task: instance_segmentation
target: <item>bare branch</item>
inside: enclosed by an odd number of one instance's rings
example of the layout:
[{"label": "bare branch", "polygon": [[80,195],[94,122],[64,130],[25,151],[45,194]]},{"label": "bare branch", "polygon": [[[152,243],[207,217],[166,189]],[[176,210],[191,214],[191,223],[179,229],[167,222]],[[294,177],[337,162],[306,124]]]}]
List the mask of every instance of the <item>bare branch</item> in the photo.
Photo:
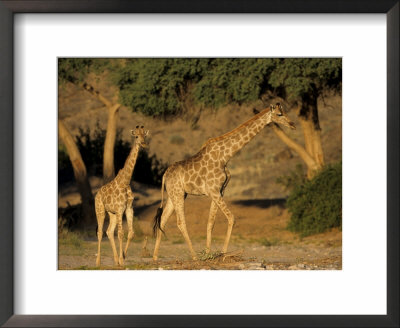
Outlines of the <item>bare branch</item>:
[{"label": "bare branch", "polygon": [[99,100],[108,108],[112,107],[113,105],[109,100],[102,95],[101,94],[98,90],[94,89],[94,87],[89,84],[85,82],[80,84],[84,89],[86,91],[95,97]]},{"label": "bare branch", "polygon": [[298,153],[298,154],[306,164],[308,168],[315,171],[319,169],[319,167],[315,160],[311,157],[303,147],[288,136],[278,125],[274,123],[272,126],[273,130],[278,137],[290,148],[296,152]]}]

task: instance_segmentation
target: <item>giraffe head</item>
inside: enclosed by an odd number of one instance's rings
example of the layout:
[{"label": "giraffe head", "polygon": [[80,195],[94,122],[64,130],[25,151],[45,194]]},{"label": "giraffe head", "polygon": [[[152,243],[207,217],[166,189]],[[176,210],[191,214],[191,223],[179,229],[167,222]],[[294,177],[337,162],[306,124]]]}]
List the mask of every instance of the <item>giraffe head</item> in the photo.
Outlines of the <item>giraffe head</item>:
[{"label": "giraffe head", "polygon": [[296,129],[295,125],[290,119],[284,111],[282,106],[280,103],[276,103],[276,105],[270,105],[271,119],[272,122],[279,124],[281,124],[292,129]]},{"label": "giraffe head", "polygon": [[131,130],[131,134],[134,136],[136,144],[143,148],[147,148],[148,146],[145,142],[145,140],[149,133],[149,130],[144,130],[144,126],[139,127],[137,125],[135,130]]}]

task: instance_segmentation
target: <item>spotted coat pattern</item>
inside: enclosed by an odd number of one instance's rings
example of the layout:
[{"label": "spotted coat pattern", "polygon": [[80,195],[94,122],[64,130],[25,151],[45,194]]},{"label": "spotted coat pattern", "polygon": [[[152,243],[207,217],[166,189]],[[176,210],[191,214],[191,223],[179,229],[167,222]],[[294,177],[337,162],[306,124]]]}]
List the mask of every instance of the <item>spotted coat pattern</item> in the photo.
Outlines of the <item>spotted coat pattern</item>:
[{"label": "spotted coat pattern", "polygon": [[[189,248],[193,259],[197,258],[187,231],[184,213],[184,200],[187,194],[198,195],[206,195],[212,199],[208,220],[207,231],[206,252],[210,252],[211,246],[211,236],[218,208],[223,212],[228,222],[228,227],[222,252],[226,254],[235,219],[223,199],[224,191],[231,177],[227,167],[228,160],[248,143],[268,124],[272,122],[279,123],[294,129],[294,125],[283,110],[279,103],[267,108],[235,129],[221,136],[209,139],[195,155],[185,160],[177,162],[167,169],[163,177],[161,208],[163,204],[164,184],[168,197],[166,204],[161,217],[160,227],[162,231],[174,210],[177,216],[177,224]],[[161,240],[161,233],[159,229],[157,236],[153,257],[155,261],[158,257],[158,252]]]},{"label": "spotted coat pattern", "polygon": [[[140,149],[146,147],[145,138],[148,134],[148,131],[144,131],[143,126],[140,129],[137,125],[135,132],[133,129],[131,132],[135,139],[135,142],[123,167],[114,179],[100,188],[95,197],[95,207],[98,226],[97,234],[98,240],[98,249],[96,265],[100,267],[101,261],[100,253],[101,249],[101,242],[103,234],[103,228],[106,212],[109,214],[110,221],[106,232],[113,251],[114,264],[123,265],[129,245],[134,236],[133,225],[133,210],[132,205],[134,196],[130,186],[130,182]],[[128,227],[128,236],[124,252],[122,252],[123,233],[122,220],[124,212],[126,216]],[[118,257],[114,239],[114,233],[116,226],[118,226],[119,255]]]}]

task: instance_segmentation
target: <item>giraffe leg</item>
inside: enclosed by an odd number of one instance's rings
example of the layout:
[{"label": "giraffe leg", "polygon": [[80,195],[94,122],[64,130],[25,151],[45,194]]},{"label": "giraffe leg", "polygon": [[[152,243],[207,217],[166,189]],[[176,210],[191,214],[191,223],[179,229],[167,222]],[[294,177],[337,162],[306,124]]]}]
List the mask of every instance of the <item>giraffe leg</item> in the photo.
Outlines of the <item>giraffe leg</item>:
[{"label": "giraffe leg", "polygon": [[[133,220],[134,212],[132,206],[133,198],[133,194],[131,198],[128,198],[127,207],[125,212],[127,220],[128,228],[128,235],[126,245],[123,256],[126,258],[129,245],[134,236],[133,224]],[[131,190],[130,193],[132,193]]]},{"label": "giraffe leg", "polygon": [[207,234],[206,251],[207,255],[211,250],[211,237],[214,226],[216,215],[218,208],[217,204],[213,201],[211,203],[210,209],[208,222],[207,227]]},{"label": "giraffe leg", "polygon": [[188,234],[185,220],[184,209],[184,197],[182,194],[182,197],[176,197],[172,200],[176,212],[177,218],[177,225],[183,236],[188,246],[193,260],[197,260],[196,253],[194,252],[192,244],[190,238]]},{"label": "giraffe leg", "polygon": [[225,253],[227,252],[228,246],[234,223],[235,223],[234,217],[233,215],[220,195],[212,197],[212,198],[222,212],[223,212],[226,217],[228,221],[228,225],[227,232],[222,252]]},{"label": "giraffe leg", "polygon": [[110,220],[110,222],[106,232],[111,245],[113,251],[114,263],[116,266],[118,263],[118,257],[114,239],[114,234],[115,228],[117,224],[117,219],[115,214],[109,212]]},{"label": "giraffe leg", "polygon": [[[166,224],[169,218],[172,214],[174,210],[174,208],[172,202],[170,198],[168,198],[164,209],[162,215],[160,225],[161,229],[165,230],[164,229]],[[158,253],[160,245],[162,234],[163,233],[159,230],[158,229],[156,240],[153,256],[153,260],[156,261],[158,258]]]},{"label": "giraffe leg", "polygon": [[101,263],[101,244],[103,233],[103,228],[105,216],[105,213],[104,206],[101,200],[100,196],[96,196],[95,201],[95,206],[97,222],[97,230],[98,244],[98,248],[96,262],[96,266],[99,267]]},{"label": "giraffe leg", "polygon": [[[216,215],[218,209],[218,205],[213,201],[212,201],[210,209],[208,222],[207,227],[207,236],[206,251],[207,255],[211,250],[211,246],[212,238],[211,240],[212,233],[214,226]],[[224,169],[226,176],[226,178],[220,190],[221,197],[222,196],[223,196],[225,189],[229,182],[231,177],[231,175],[227,167],[224,168]]]},{"label": "giraffe leg", "polygon": [[118,264],[122,266],[124,264],[123,249],[123,239],[124,235],[122,221],[123,214],[121,213],[122,214],[117,214],[117,220],[118,232],[119,250],[119,259]]}]

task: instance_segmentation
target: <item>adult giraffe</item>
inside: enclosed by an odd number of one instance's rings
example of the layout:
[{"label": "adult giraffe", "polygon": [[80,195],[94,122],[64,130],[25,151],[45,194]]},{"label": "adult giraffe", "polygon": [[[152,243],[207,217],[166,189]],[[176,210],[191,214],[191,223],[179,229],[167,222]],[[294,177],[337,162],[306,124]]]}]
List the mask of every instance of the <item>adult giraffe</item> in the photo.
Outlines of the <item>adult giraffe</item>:
[{"label": "adult giraffe", "polygon": [[[153,255],[153,260],[157,260],[161,238],[164,227],[174,210],[177,216],[177,224],[189,248],[192,258],[196,261],[196,254],[193,249],[186,227],[184,212],[184,200],[187,194],[208,196],[212,199],[207,227],[207,233],[206,252],[209,253],[211,248],[211,234],[214,226],[217,209],[219,208],[228,220],[228,228],[222,252],[226,254],[235,218],[223,200],[223,193],[230,179],[230,174],[226,166],[231,157],[243,147],[268,124],[277,123],[295,129],[294,123],[290,120],[280,104],[276,103],[267,108],[233,130],[221,136],[209,139],[202,147],[198,153],[184,161],[180,161],[170,166],[165,172],[162,180],[161,197],[161,204],[154,219],[153,231],[157,238]],[[163,200],[164,184],[168,195],[168,199],[163,210]]]}]

